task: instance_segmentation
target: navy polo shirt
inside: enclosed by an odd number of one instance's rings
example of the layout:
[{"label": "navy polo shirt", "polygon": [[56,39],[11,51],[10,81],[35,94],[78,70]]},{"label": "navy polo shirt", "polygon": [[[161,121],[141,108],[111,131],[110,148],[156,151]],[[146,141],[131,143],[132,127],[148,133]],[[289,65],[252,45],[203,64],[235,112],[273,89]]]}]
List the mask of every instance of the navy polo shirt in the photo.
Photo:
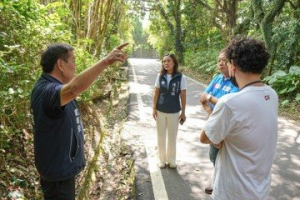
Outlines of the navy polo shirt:
[{"label": "navy polo shirt", "polygon": [[35,165],[42,178],[49,181],[59,181],[71,178],[78,174],[85,166],[83,128],[79,111],[74,100],[64,106],[60,106],[60,91],[63,85],[56,79],[47,73],[43,73],[33,88],[31,96],[31,110],[33,115],[34,141],[34,145]]}]

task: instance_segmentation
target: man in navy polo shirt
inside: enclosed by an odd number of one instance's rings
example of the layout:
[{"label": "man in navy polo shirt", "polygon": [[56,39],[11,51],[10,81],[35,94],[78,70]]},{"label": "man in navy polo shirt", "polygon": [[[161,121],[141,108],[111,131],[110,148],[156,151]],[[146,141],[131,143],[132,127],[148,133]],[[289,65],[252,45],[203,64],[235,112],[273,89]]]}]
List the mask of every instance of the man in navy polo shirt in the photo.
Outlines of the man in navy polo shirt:
[{"label": "man in navy polo shirt", "polygon": [[127,43],[121,45],[117,47],[104,58],[75,77],[75,63],[74,48],[67,44],[56,43],[49,46],[42,55],[40,64],[41,64],[43,71],[42,75],[37,81],[32,91],[31,100],[31,108],[34,120],[34,144],[35,164],[40,176],[41,184],[45,199],[61,199],[70,200],[75,199],[75,176],[81,172],[85,166],[84,147],[83,128],[79,111],[76,105],[75,98],[87,89],[102,72],[108,66],[117,61],[124,62],[126,58],[125,54],[121,49],[127,45]]}]

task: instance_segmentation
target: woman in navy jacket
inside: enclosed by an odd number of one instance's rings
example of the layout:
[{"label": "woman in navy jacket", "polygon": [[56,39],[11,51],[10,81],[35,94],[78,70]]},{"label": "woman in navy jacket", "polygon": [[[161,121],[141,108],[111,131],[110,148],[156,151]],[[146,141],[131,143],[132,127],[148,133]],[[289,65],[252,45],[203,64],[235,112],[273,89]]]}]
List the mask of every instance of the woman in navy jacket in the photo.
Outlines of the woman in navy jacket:
[{"label": "woman in navy jacket", "polygon": [[168,163],[170,168],[176,168],[176,143],[179,121],[182,125],[186,119],[185,113],[186,101],[186,85],[185,76],[178,71],[178,62],[174,54],[168,54],[163,57],[162,64],[162,68],[156,79],[155,88],[153,99],[153,116],[156,121],[158,138],[158,151],[159,167],[164,168]]}]

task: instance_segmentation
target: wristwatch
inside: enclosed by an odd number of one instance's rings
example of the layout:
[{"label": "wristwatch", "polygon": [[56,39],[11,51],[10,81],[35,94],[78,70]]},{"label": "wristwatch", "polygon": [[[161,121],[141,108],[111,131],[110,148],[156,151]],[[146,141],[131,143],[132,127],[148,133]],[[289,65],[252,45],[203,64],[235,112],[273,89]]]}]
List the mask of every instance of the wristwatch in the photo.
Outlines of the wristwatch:
[{"label": "wristwatch", "polygon": [[210,95],[209,93],[206,98],[207,98],[207,99],[209,102],[212,97],[211,93]]}]

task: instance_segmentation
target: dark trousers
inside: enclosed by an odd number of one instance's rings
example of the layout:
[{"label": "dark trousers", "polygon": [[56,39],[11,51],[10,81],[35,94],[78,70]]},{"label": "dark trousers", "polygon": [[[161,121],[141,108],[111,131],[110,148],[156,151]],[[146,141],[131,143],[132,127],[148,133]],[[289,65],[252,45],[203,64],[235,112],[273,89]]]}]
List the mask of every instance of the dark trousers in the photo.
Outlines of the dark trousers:
[{"label": "dark trousers", "polygon": [[212,145],[210,145],[209,154],[210,160],[213,164],[215,167],[215,163],[217,155],[219,151],[219,149],[218,149]]},{"label": "dark trousers", "polygon": [[43,190],[44,198],[46,200],[75,200],[75,177],[71,178],[66,180],[54,182],[47,181],[41,178],[40,180],[42,189]]}]

